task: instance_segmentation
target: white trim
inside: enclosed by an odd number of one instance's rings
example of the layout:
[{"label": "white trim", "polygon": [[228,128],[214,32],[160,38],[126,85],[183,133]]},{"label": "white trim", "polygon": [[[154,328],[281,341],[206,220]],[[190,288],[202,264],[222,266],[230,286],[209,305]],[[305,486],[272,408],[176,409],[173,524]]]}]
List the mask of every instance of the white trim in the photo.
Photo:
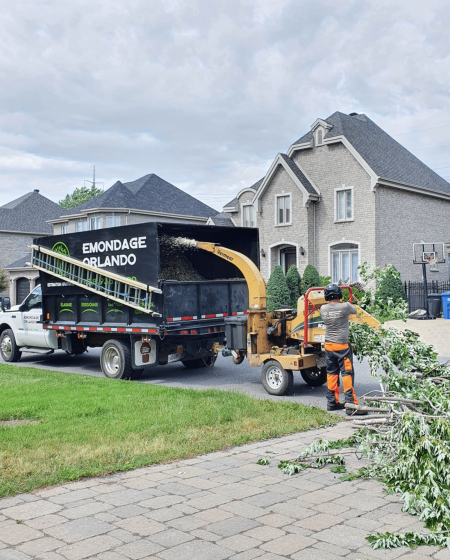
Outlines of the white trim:
[{"label": "white trim", "polygon": [[358,255],[358,267],[361,263],[361,243],[357,241],[351,240],[345,238],[341,238],[343,239],[328,244],[328,274],[331,278],[333,282],[332,273],[332,257],[331,259],[332,251],[332,247],[336,245],[345,244],[350,244],[357,245]]},{"label": "white trim", "polygon": [[[280,154],[278,154],[271,166],[254,197],[252,202],[259,213],[261,210],[260,198],[264,193],[276,171],[280,164],[303,195],[303,207],[307,206],[308,202],[311,200],[319,200],[320,194],[313,194],[309,193],[296,176]],[[295,162],[294,163],[304,173],[300,166]],[[313,183],[310,181],[313,187],[318,191]]]},{"label": "white trim", "polygon": [[[293,218],[292,205],[292,194],[291,192],[285,193],[284,192],[275,195],[275,216],[274,226],[276,227],[280,227],[291,226],[293,223],[292,216]],[[290,213],[290,220],[289,222],[279,223],[278,220],[278,198],[289,197]]]},{"label": "white trim", "polygon": [[[287,156],[291,158],[293,154],[297,151],[299,151],[313,148],[313,141],[312,138],[309,142],[300,144],[295,144],[290,147],[287,153]],[[305,175],[306,177],[306,175],[303,170],[302,170]]]},{"label": "white trim", "polygon": [[[96,208],[94,209],[90,209],[83,213],[74,214],[70,215],[66,215],[58,219],[52,220],[47,220],[46,223],[55,224],[78,218],[86,218],[87,220],[89,214],[96,213],[106,214],[111,212],[133,214],[137,214],[160,217],[181,218],[185,220],[198,220],[206,222],[210,218],[206,217],[187,215],[183,215],[152,211],[148,211],[136,209],[118,208]],[[47,233],[44,235],[53,235],[48,233]]]},{"label": "white trim", "polygon": [[319,126],[325,129],[329,129],[333,128],[333,125],[331,125],[322,119],[318,118],[311,126],[311,131],[314,132],[316,128],[320,127]]},{"label": "white trim", "polygon": [[[257,227],[257,221],[256,210],[254,206],[251,202],[247,202],[249,203],[240,203],[241,223],[241,227]],[[244,223],[244,208],[246,207],[250,207],[254,209],[254,225],[252,226],[246,226]]]},{"label": "white trim", "polygon": [[[272,244],[268,246],[268,251],[266,251],[268,258],[268,275],[269,277],[272,271],[272,266],[271,249],[281,245],[286,246],[292,246],[296,248],[296,263],[297,269],[299,269],[299,255],[300,257],[299,250],[300,244],[293,242],[283,240]],[[278,255],[279,258],[279,252]]]},{"label": "white trim", "polygon": [[[337,223],[353,222],[355,214],[354,211],[354,186],[346,186],[344,183],[342,186],[334,189],[334,222]],[[351,218],[339,219],[338,216],[338,205],[337,200],[338,196],[338,192],[342,192],[344,191],[351,191]]]}]

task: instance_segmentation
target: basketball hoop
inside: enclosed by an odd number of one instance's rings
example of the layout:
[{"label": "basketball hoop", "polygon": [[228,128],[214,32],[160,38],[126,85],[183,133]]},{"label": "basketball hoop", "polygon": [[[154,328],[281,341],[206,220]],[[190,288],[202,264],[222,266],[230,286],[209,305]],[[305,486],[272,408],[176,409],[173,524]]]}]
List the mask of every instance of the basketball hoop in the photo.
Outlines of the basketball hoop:
[{"label": "basketball hoop", "polygon": [[439,257],[438,259],[438,255],[436,252],[432,251],[433,252],[424,252],[423,255],[423,259],[424,263],[428,264],[433,267],[438,263]]}]

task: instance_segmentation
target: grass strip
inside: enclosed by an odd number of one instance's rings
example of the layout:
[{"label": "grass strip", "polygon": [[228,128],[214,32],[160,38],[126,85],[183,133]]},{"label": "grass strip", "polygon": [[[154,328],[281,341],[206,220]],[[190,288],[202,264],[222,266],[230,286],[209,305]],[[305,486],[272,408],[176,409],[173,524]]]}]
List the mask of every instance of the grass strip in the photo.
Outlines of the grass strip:
[{"label": "grass strip", "polygon": [[[211,390],[200,391],[113,380],[0,364],[0,497],[26,492],[48,485],[53,485],[86,477],[133,469],[145,465],[174,461],[233,446],[315,428],[335,422],[337,418],[322,410],[290,402],[278,402],[256,399],[240,393]],[[2,422],[12,420],[32,420],[36,423]]]}]

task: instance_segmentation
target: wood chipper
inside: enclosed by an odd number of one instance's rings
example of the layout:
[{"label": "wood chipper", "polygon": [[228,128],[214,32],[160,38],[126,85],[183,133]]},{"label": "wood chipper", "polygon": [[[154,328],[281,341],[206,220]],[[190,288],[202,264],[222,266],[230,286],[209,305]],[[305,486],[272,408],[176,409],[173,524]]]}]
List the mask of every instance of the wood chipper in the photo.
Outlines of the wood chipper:
[{"label": "wood chipper", "polygon": [[[248,286],[249,294],[249,309],[246,317],[229,317],[225,319],[227,348],[232,355],[235,363],[240,364],[246,356],[251,366],[262,366],[261,377],[263,386],[269,394],[281,396],[289,392],[293,384],[293,371],[299,371],[305,382],[311,386],[320,386],[326,382],[325,354],[323,346],[325,339],[325,330],[320,315],[320,307],[326,303],[324,296],[324,287],[312,287],[298,300],[297,309],[280,309],[272,313],[267,311],[265,283],[256,265],[245,255],[213,243],[198,242],[185,240],[197,248],[210,252],[236,266],[243,274]],[[379,328],[379,322],[355,304],[351,288],[347,286],[341,286],[349,291],[349,299],[357,309],[357,314],[349,316],[351,321],[364,322],[375,328]]]}]

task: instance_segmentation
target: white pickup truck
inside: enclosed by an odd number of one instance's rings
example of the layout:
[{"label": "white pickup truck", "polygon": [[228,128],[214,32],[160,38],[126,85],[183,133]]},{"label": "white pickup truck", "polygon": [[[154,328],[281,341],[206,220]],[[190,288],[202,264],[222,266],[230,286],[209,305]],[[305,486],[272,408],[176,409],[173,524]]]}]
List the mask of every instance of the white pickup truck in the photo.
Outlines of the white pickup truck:
[{"label": "white pickup truck", "polygon": [[59,347],[56,332],[51,330],[44,330],[42,320],[42,291],[40,286],[37,286],[20,305],[13,306],[9,310],[5,310],[0,313],[0,352],[2,357],[5,362],[16,362],[20,360],[22,352],[50,353]]}]

